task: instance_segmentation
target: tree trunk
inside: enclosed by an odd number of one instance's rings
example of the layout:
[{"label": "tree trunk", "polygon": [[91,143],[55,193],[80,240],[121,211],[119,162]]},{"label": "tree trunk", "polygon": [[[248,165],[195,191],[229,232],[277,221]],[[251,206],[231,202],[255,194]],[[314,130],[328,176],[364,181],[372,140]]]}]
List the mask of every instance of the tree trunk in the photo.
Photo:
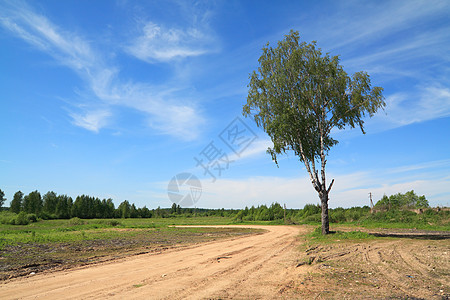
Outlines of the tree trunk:
[{"label": "tree trunk", "polygon": [[321,206],[322,210],[321,214],[322,230],[322,234],[324,235],[329,234],[329,223],[328,204],[328,192],[326,191],[324,191],[320,193]]}]

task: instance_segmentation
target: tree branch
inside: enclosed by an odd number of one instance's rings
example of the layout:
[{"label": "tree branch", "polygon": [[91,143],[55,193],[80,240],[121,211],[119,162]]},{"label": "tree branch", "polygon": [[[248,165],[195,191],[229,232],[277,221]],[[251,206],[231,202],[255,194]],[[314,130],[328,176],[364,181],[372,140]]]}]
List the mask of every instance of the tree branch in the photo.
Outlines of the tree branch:
[{"label": "tree branch", "polygon": [[333,185],[334,181],[334,180],[333,178],[327,190],[327,193],[329,193]]},{"label": "tree branch", "polygon": [[311,163],[311,165],[313,169],[313,171],[312,173],[311,168],[309,164],[309,161],[306,157],[304,153],[302,145],[300,139],[299,142],[300,154],[304,163],[306,169],[310,176],[313,186],[318,193],[320,190],[320,182],[318,179],[317,172],[315,169],[315,164],[313,160]]}]

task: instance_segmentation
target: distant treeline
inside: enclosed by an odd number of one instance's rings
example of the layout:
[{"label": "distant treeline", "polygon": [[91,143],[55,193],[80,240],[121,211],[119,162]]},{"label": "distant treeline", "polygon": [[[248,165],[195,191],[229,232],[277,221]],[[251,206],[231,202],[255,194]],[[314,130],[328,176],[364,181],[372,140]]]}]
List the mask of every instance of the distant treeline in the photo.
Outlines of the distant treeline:
[{"label": "distant treeline", "polygon": [[[150,209],[146,207],[138,208],[133,204],[125,200],[116,208],[112,199],[101,199],[86,195],[76,196],[75,201],[67,195],[58,195],[51,190],[42,196],[37,190],[25,195],[20,191],[15,193],[10,205],[9,211],[18,215],[15,217],[5,218],[0,221],[12,224],[27,224],[38,219],[68,219],[76,217],[83,219],[142,218],[159,218],[205,216],[229,217],[235,222],[258,221],[269,221],[299,224],[321,222],[321,205],[308,204],[302,209],[285,209],[277,202],[269,206],[263,205],[241,209],[222,209],[184,208],[174,204],[169,208],[162,208]],[[373,210],[368,206],[347,208],[337,208],[329,210],[330,223],[338,223],[368,221],[391,222],[401,222],[416,221],[416,213],[410,210],[417,209],[423,209],[423,221],[428,223],[429,217],[438,215],[431,209],[426,210],[429,206],[425,196],[417,196],[413,190],[403,194],[397,194],[389,196],[383,196],[376,204]],[[444,218],[448,218],[448,210],[438,214]]]},{"label": "distant treeline", "polygon": [[217,215],[218,216],[230,216],[236,214],[239,210],[188,208],[182,208],[174,203],[171,208],[162,208],[150,209],[145,206],[141,208],[137,208],[134,203],[130,203],[127,199],[116,208],[112,199],[102,199],[85,195],[77,196],[74,202],[72,198],[66,195],[58,195],[51,190],[42,196],[37,190],[25,195],[20,191],[15,193],[10,205],[9,211],[15,213],[24,212],[28,214],[33,214],[42,219],[69,219],[75,217],[84,219],[103,218],[138,218],[169,217],[179,215],[191,215],[195,214],[201,216]]}]

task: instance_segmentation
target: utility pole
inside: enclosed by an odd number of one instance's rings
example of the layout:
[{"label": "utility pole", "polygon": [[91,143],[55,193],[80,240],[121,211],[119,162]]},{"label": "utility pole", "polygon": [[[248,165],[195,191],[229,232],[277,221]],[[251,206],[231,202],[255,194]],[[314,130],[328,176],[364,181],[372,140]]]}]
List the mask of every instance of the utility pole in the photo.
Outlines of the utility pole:
[{"label": "utility pole", "polygon": [[371,209],[371,213],[373,213],[374,205],[372,199],[372,194],[373,193],[369,192],[370,205]]},{"label": "utility pole", "polygon": [[286,204],[284,204],[284,224],[286,224]]}]

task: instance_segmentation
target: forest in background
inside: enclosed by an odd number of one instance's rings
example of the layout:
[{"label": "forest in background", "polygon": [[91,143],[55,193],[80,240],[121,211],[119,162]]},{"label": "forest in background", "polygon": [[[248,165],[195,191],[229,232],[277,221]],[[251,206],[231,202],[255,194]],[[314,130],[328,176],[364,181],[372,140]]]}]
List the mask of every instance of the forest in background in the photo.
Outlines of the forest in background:
[{"label": "forest in background", "polygon": [[[113,219],[136,218],[156,218],[205,217],[212,216],[229,218],[235,223],[262,221],[270,221],[276,224],[304,224],[321,223],[321,207],[317,204],[307,204],[301,209],[285,209],[279,202],[274,202],[269,206],[263,205],[248,207],[241,209],[228,209],[184,208],[174,203],[170,208],[163,208],[159,207],[151,209],[145,207],[137,207],[126,199],[116,207],[112,199],[102,199],[86,195],[77,196],[74,200],[66,195],[58,195],[51,190],[42,196],[37,190],[25,195],[20,191],[15,193],[9,208],[4,208],[0,216],[0,223],[14,225],[24,225],[41,220],[78,218],[83,219]],[[339,207],[330,210],[330,222],[335,223],[415,223],[426,226],[441,225],[447,226],[450,214],[447,208],[430,208],[426,197],[417,195],[414,191],[409,191],[404,194],[400,193],[388,196],[384,195],[372,208],[368,206],[345,208]]]}]

